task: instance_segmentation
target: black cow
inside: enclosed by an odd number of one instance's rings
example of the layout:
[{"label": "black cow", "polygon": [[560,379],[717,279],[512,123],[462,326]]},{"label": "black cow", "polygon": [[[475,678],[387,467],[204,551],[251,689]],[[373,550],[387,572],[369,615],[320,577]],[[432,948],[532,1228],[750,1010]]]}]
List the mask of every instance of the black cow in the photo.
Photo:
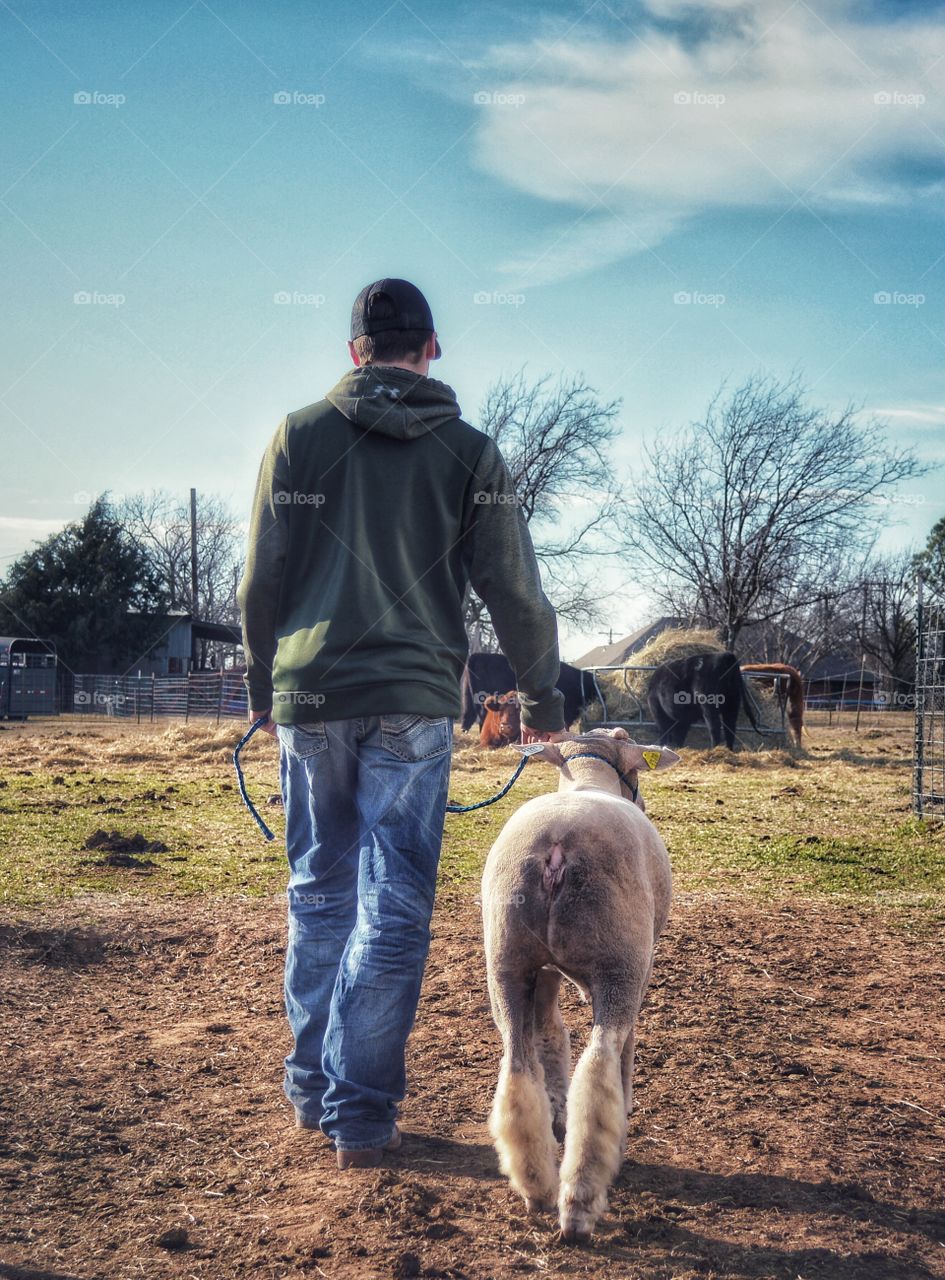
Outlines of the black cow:
[{"label": "black cow", "polygon": [[[498,694],[516,687],[515,675],[506,657],[500,654],[474,653],[469,655],[463,678],[461,726],[467,732],[475,722],[481,724],[485,716],[484,698],[492,694]],[[564,697],[564,716],[566,725],[570,725],[582,712],[587,704],[595,700],[597,695],[592,674],[562,662],[556,684]]]},{"label": "black cow", "polygon": [[701,721],[705,723],[713,746],[725,745],[734,750],[737,721],[743,700],[749,718],[755,729],[759,727],[750,698],[746,697],[738,659],[731,651],[697,655],[665,662],[653,672],[648,691],[649,708],[658,728],[660,744],[677,748],[683,746],[690,728]]}]

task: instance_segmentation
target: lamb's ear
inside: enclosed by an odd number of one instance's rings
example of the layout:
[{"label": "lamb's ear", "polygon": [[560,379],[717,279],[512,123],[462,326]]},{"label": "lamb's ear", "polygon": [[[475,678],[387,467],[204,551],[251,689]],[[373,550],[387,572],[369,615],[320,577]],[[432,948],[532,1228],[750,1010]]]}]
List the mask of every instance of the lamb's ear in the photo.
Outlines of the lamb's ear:
[{"label": "lamb's ear", "polygon": [[558,744],[551,742],[539,742],[522,745],[516,744],[516,749],[524,756],[530,756],[547,763],[560,767],[564,765],[564,758],[561,753]]},{"label": "lamb's ear", "polygon": [[622,747],[621,754],[622,765],[625,771],[633,769],[642,771],[664,769],[671,767],[680,761],[680,756],[674,751],[664,746],[650,746],[633,743]]}]

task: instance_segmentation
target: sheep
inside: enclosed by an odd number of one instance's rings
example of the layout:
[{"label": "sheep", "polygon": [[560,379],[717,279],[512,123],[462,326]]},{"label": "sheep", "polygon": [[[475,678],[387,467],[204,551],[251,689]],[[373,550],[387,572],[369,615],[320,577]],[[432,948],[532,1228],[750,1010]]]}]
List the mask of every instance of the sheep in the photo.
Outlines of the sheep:
[{"label": "sheep", "polygon": [[[558,792],[527,801],[508,821],[488,854],[481,885],[489,999],[504,1050],[489,1124],[501,1168],[532,1213],[558,1208],[561,1236],[568,1242],[587,1242],[606,1204],[608,1190],[621,1165],[631,1104],[635,1024],[651,972],[655,944],[667,920],[671,896],[671,870],[665,845],[645,813],[637,782],[639,769],[665,769],[680,760],[672,749],[635,745],[621,727],[522,749],[560,768]],[[562,975],[572,981],[592,1004],[594,1025],[569,1087],[570,1045],[557,999]],[[565,1142],[559,1177],[557,1143]]]}]

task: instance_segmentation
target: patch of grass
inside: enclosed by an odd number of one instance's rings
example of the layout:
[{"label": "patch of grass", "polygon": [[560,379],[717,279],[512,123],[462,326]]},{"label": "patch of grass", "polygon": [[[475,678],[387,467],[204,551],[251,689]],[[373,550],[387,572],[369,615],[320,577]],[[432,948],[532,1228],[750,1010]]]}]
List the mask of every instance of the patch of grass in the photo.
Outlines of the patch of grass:
[{"label": "patch of grass", "polygon": [[[277,891],[285,878],[282,842],[265,843],[241,804],[236,790],[221,768],[219,778],[187,775],[169,782],[171,775],[112,767],[106,775],[84,771],[55,785],[48,776],[0,772],[0,825],[0,902],[36,903],[89,890],[168,894],[220,893],[267,894]],[[137,833],[167,845],[167,852],[142,855],[153,867],[106,867],[101,852],[84,848],[95,830],[116,831],[129,837]],[[281,825],[278,818],[270,822],[274,829]]]},{"label": "patch of grass", "polygon": [[[263,806],[267,796],[278,791],[277,755],[272,742],[257,743],[246,762],[251,794],[278,837],[267,845],[238,799],[229,758],[235,727],[134,730],[85,735],[53,723],[0,733],[0,903],[37,903],[90,891],[183,896],[209,893],[264,895],[282,891],[286,879],[281,808]],[[667,842],[679,892],[736,892],[766,899],[784,895],[840,899],[922,914],[927,920],[945,919],[945,826],[915,821],[910,812],[909,728],[860,735],[823,728],[813,734],[806,751],[729,754],[724,751],[687,752],[678,768],[642,779],[649,814]],[[526,800],[557,785],[553,770],[530,763],[509,796],[489,808],[446,817],[440,883],[463,893],[475,889],[490,846],[507,818]],[[458,739],[449,798],[464,805],[493,795],[508,780],[518,759],[514,752],[480,753],[468,738]],[[168,851],[147,854],[151,867],[102,866],[102,854],[83,846],[100,829],[165,843]]]}]

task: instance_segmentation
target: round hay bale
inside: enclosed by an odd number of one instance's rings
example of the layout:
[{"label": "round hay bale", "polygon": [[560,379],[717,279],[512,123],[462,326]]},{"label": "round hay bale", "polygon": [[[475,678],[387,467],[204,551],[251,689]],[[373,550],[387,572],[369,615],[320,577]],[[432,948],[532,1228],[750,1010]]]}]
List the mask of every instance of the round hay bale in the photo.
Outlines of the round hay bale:
[{"label": "round hay bale", "polygon": [[[701,653],[719,652],[723,649],[716,631],[706,628],[701,629],[671,628],[662,632],[641,649],[628,657],[628,665],[654,667],[664,662]],[[607,703],[607,719],[632,721],[650,718],[646,697],[651,675],[651,671],[597,672],[597,678]],[[599,703],[588,709],[587,721],[597,721],[604,718]]]},{"label": "round hay bale", "polygon": [[[704,653],[723,652],[724,648],[716,630],[709,628],[671,628],[662,632],[641,649],[629,656],[628,665],[643,667],[655,667],[667,662]],[[651,720],[646,698],[652,671],[601,672],[595,673],[607,703],[606,719],[633,722]],[[768,727],[780,727],[781,717],[773,687],[746,678],[745,683],[759,711],[761,723]],[[595,702],[585,717],[588,722],[599,721],[605,718],[599,704]]]}]

